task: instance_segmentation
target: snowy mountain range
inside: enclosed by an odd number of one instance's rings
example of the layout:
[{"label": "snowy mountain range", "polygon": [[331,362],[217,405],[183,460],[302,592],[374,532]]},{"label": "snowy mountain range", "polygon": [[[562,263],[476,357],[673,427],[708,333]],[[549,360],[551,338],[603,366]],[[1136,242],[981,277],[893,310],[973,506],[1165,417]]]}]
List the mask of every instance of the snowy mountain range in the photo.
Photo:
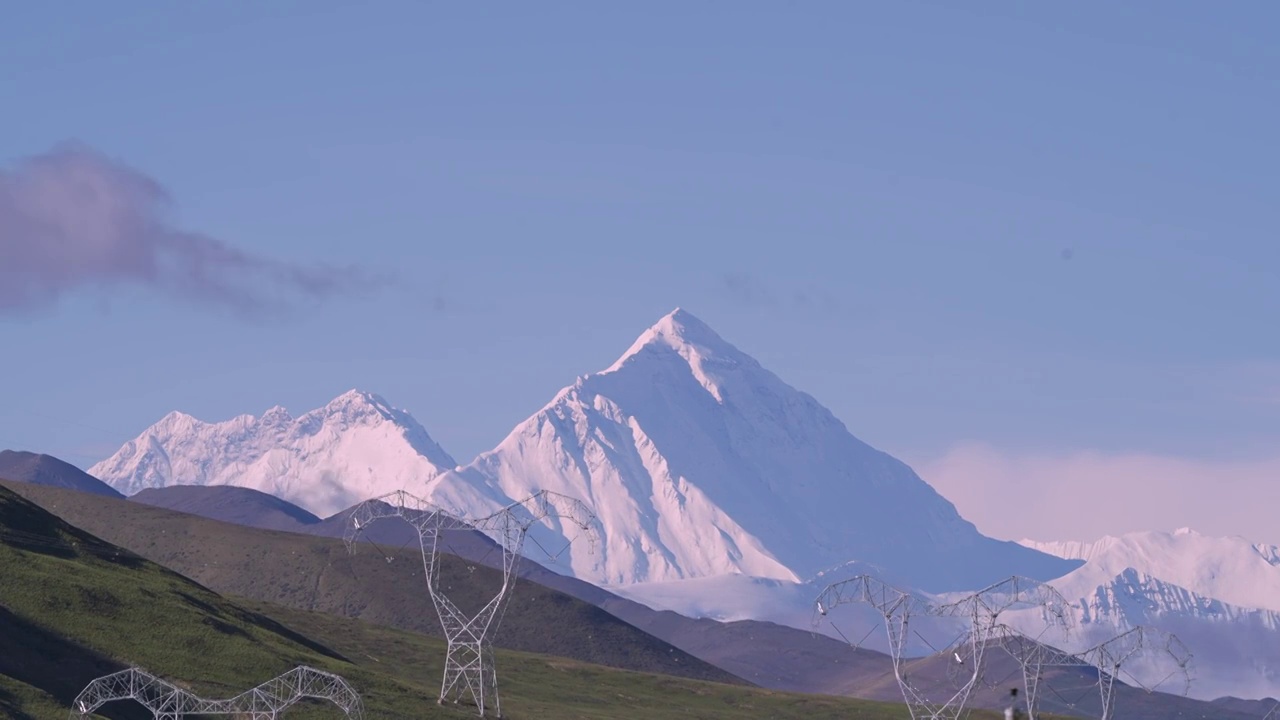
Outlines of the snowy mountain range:
[{"label": "snowy mountain range", "polygon": [[[858,440],[816,399],[789,386],[687,312],[678,309],[647,330],[609,369],[581,377],[508,435],[496,448],[455,471],[453,461],[408,414],[390,407],[379,397],[354,391],[294,421],[283,408],[211,425],[175,412],[89,471],[124,493],[171,484],[236,484],[272,493],[323,516],[364,498],[403,488],[427,494],[444,506],[476,516],[545,488],[584,500],[599,516],[605,540],[591,553],[585,545],[572,547],[571,568],[574,575],[601,585],[624,585],[736,574],[794,582],[853,559],[889,568],[918,587],[941,590],[976,586],[1013,573],[1048,579],[1079,565],[1014,543],[988,539],[906,465]],[[544,547],[563,547],[574,535],[550,524],[533,533]]]},{"label": "snowy mountain range", "polygon": [[906,465],[862,442],[814,398],[791,387],[689,313],[678,309],[650,328],[607,370],[579,378],[489,452],[458,471],[456,481],[496,487],[510,498],[545,489],[583,498],[594,507],[608,536],[596,556],[575,557],[574,574],[600,584],[621,585],[731,574],[795,581],[851,559],[887,566],[923,588],[963,587],[996,579],[1010,570],[1048,579],[1076,565],[984,536]]},{"label": "snowy mountain range", "polygon": [[[1010,543],[985,537],[908,466],[860,441],[816,399],[788,385],[689,313],[678,309],[644,332],[613,365],[578,379],[509,433],[495,448],[460,467],[411,416],[375,395],[354,390],[294,420],[282,407],[213,424],[174,412],[89,471],[123,493],[176,484],[237,485],[271,493],[324,517],[369,497],[404,488],[462,514],[477,516],[546,488],[578,498],[596,511],[602,537],[591,553],[585,543],[572,544],[564,571],[660,609],[713,618],[767,620],[809,629],[812,599],[827,582],[870,569],[911,589],[933,592],[972,590],[1015,574],[1049,580],[1077,605],[1081,631],[1072,647],[1142,623],[1178,632],[1202,666],[1196,696],[1275,694],[1280,644],[1280,550],[1237,539],[1208,538],[1189,532],[1143,533],[1089,543]],[[577,533],[551,520],[530,532],[541,548],[560,548]]]},{"label": "snowy mountain range", "polygon": [[89,473],[129,496],[144,489],[177,485],[237,485],[272,494],[324,517],[368,498],[404,488],[425,495],[428,482],[457,464],[409,413],[391,407],[384,399],[369,393],[350,391],[325,406],[294,419],[283,407],[274,407],[259,417],[243,415],[224,422],[208,423],[177,411],[169,414],[109,458],[89,468]]},{"label": "snowy mountain range", "polygon": [[[1256,544],[1239,537],[1209,537],[1184,528],[1174,532],[1138,532],[1091,542],[1022,542],[1063,556],[1086,560],[1084,566],[1051,582],[1075,607],[1077,631],[1073,637],[1056,643],[1076,651],[1105,640],[1119,630],[1147,624],[1175,634],[1194,654],[1196,672],[1191,694],[1202,699],[1221,696],[1260,697],[1275,695],[1280,683],[1280,562],[1276,547]],[[1147,679],[1158,679],[1159,672],[1152,671]]]},{"label": "snowy mountain range", "polygon": [[1108,536],[1093,542],[1040,542],[1024,539],[1021,544],[1061,557],[1087,561],[1085,566],[1060,581],[1080,590],[1106,584],[1109,580],[1131,569],[1158,576],[1162,580],[1202,597],[1212,598],[1238,606],[1280,611],[1280,548],[1251,542],[1241,537],[1209,537],[1185,528],[1172,532],[1138,532],[1116,537]]}]

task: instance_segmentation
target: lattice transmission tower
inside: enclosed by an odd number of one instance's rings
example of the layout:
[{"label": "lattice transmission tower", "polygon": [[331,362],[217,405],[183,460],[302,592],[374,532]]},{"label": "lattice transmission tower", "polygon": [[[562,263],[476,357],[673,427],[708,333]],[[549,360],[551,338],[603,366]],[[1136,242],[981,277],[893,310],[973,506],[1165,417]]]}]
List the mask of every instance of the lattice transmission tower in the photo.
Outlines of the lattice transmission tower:
[{"label": "lattice transmission tower", "polygon": [[[451,699],[456,703],[468,694],[483,717],[486,712],[486,685],[495,715],[502,717],[492,647],[492,638],[500,623],[510,598],[525,539],[531,526],[549,519],[558,519],[562,533],[569,524],[583,532],[594,547],[596,524],[596,515],[582,501],[557,493],[543,490],[482,517],[462,517],[405,491],[398,491],[363,502],[352,511],[350,524],[344,538],[349,551],[354,553],[360,536],[373,523],[381,519],[400,518],[412,525],[418,533],[428,594],[438,614],[447,644],[445,667],[438,703]],[[502,583],[496,594],[475,613],[463,612],[442,590],[439,577],[442,535],[448,531],[479,531],[496,542],[502,551]]]},{"label": "lattice transmission tower", "polygon": [[[937,717],[934,704],[923,690],[910,677],[905,661],[905,653],[910,634],[911,617],[926,612],[929,605],[922,598],[894,587],[871,575],[859,575],[854,577],[828,585],[817,597],[814,625],[818,625],[837,607],[848,604],[866,604],[878,611],[882,617],[886,632],[894,674],[913,720]],[[850,641],[855,650],[859,644]]]},{"label": "lattice transmission tower", "polygon": [[[1098,668],[1100,675],[1099,686],[1102,704],[1102,720],[1112,720],[1114,711],[1115,681],[1123,673],[1129,683],[1150,693],[1175,678],[1181,683],[1180,694],[1187,695],[1192,681],[1192,654],[1176,635],[1150,626],[1137,626],[1078,654]],[[1132,672],[1122,670],[1123,665],[1142,655],[1148,655],[1155,674],[1145,680]]]},{"label": "lattice transmission tower", "polygon": [[350,720],[363,720],[363,706],[359,695],[341,676],[304,666],[300,666],[232,698],[210,700],[178,687],[139,668],[130,668],[93,680],[73,701],[70,719],[77,720],[88,718],[96,709],[109,702],[127,700],[135,701],[151,712],[154,720],[179,720],[187,715],[229,715],[248,720],[276,720],[288,707],[305,698],[314,698],[333,702]]},{"label": "lattice transmission tower", "polygon": [[[1039,700],[1045,669],[1050,668],[1095,668],[1087,659],[1047,644],[1040,637],[1032,638],[1007,625],[1000,624],[992,627],[992,642],[1000,647],[1019,664],[1023,680],[1028,720],[1035,720],[1039,711]],[[1096,682],[1089,685],[1102,683],[1102,674],[1098,673]]]},{"label": "lattice transmission tower", "polygon": [[[935,604],[913,594],[896,588],[871,575],[860,575],[827,586],[817,597],[815,623],[819,623],[831,610],[842,604],[861,603],[874,607],[881,615],[885,625],[894,674],[913,720],[951,720],[962,716],[968,699],[983,676],[983,658],[994,637],[1000,615],[1011,610],[1039,610],[1046,623],[1067,628],[1070,622],[1066,601],[1056,591],[1041,582],[1015,576],[949,603]],[[955,642],[940,654],[948,659],[948,675],[953,681],[952,687],[940,692],[916,681],[905,656],[909,638],[911,617],[958,618],[968,622],[968,627]]]},{"label": "lattice transmission tower", "polygon": [[[949,665],[949,671],[959,688],[953,714],[942,714],[937,717],[959,717],[969,696],[983,677],[985,656],[988,650],[997,646],[1009,649],[1003,641],[1007,638],[1000,616],[1015,612],[1023,615],[1035,612],[1044,629],[1039,635],[1052,631],[1059,632],[1065,638],[1074,623],[1074,616],[1066,599],[1053,587],[1040,581],[1018,576],[1013,576],[949,603],[929,606],[929,615],[959,618],[968,621],[969,631],[951,651],[956,663]],[[1029,703],[1033,703],[1038,686],[1040,666],[1036,662],[1046,658],[1033,653],[1022,658],[1015,657],[1023,668]]]}]

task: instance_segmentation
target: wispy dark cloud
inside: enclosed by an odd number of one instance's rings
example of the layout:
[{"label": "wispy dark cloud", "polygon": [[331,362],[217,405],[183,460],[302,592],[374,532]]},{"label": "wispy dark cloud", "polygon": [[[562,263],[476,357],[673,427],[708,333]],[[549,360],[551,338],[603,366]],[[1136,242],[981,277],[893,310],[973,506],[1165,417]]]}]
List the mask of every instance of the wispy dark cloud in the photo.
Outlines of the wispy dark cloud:
[{"label": "wispy dark cloud", "polygon": [[317,300],[369,289],[380,281],[355,267],[308,266],[264,257],[224,241],[175,226],[169,216],[173,201],[159,182],[84,145],[69,144],[23,160],[10,169],[0,168],[0,313],[25,311],[51,305],[67,294],[86,288],[105,289],[126,285],[145,286],[182,299],[252,313],[287,309],[302,300]]},{"label": "wispy dark cloud", "polygon": [[731,299],[744,305],[775,308],[784,307],[796,307],[827,310],[835,309],[836,304],[833,298],[825,292],[813,289],[803,290],[787,290],[776,288],[758,276],[745,273],[728,273],[721,276],[721,288]]}]

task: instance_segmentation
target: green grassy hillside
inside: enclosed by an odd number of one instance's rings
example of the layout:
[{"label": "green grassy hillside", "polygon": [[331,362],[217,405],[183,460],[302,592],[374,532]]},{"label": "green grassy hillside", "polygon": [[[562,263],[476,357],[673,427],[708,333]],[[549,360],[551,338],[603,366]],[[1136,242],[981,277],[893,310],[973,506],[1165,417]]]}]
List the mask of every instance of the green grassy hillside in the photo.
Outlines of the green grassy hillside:
[{"label": "green grassy hillside", "polygon": [[[439,621],[427,593],[419,548],[362,546],[353,557],[341,540],[249,528],[146,505],[53,487],[0,482],[0,487],[10,489],[73,524],[176,571],[217,592],[307,610],[317,610],[427,634],[440,634]],[[519,581],[494,643],[499,647],[555,655],[608,666],[721,682],[743,681],[624,622],[600,608],[535,583]],[[501,581],[498,571],[444,554],[440,578],[451,599],[463,609],[477,609],[491,598]]]},{"label": "green grassy hillside", "polygon": [[[794,694],[607,668],[562,658],[499,650],[497,654],[504,715],[519,720],[669,720],[673,718],[694,718],[708,720],[741,720],[755,718],[822,720],[902,720],[908,717],[904,706],[829,696]],[[246,605],[328,643],[358,664],[379,667],[403,682],[437,683],[443,668],[444,642],[435,638],[338,617],[246,601]],[[992,714],[975,714],[974,719],[996,717]],[[465,712],[456,717],[472,717]]]},{"label": "green grassy hillside", "polygon": [[[361,669],[333,650],[281,625],[275,620],[237,605],[184,577],[67,524],[7,490],[0,488],[0,679],[0,705],[11,718],[50,717],[50,704],[69,707],[72,699],[91,679],[133,664],[175,679],[210,697],[231,696],[301,664],[336,672],[367,689],[371,709],[387,714],[406,709],[429,694],[420,687],[403,684],[386,675]],[[51,716],[66,717],[64,709]]]},{"label": "green grassy hillside", "polygon": [[[475,717],[471,709],[434,705],[444,654],[440,639],[350,619],[247,600],[230,600],[182,576],[69,525],[0,486],[0,708],[0,714],[19,720],[65,719],[70,701],[91,679],[133,663],[207,696],[230,696],[302,663],[343,675],[362,693],[369,718],[437,717],[447,720]],[[674,718],[812,720],[843,718],[886,720],[907,717],[901,706],[840,698],[781,693],[747,687],[609,668],[573,660],[511,651],[498,652],[504,715],[513,719],[670,720]],[[307,706],[289,714],[290,718],[337,717],[331,708]],[[109,717],[138,717],[124,705],[115,705]]]}]

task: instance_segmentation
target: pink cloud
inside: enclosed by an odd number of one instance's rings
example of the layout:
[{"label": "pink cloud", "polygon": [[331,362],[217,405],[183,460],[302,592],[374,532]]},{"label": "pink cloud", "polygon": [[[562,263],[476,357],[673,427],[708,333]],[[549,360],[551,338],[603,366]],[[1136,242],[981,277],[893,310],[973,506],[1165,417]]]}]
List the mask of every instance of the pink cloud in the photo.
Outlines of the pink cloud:
[{"label": "pink cloud", "polygon": [[1240,535],[1255,541],[1280,544],[1280,526],[1275,521],[1280,502],[1280,456],[1248,461],[1213,461],[1144,454],[1107,454],[1087,451],[1061,454],[1025,454],[1005,452],[979,442],[958,445],[939,458],[914,464],[921,476],[955,504],[960,513],[988,534],[1005,539],[1086,540],[1140,530],[1170,530],[1186,526],[1211,535]]},{"label": "pink cloud", "polygon": [[370,280],[357,269],[299,265],[262,257],[218,239],[180,229],[168,219],[172,200],[158,182],[85,146],[67,145],[23,160],[11,169],[0,168],[0,312],[26,310],[53,304],[64,295],[80,289],[131,285],[146,286],[183,299],[249,311],[277,309],[299,299],[320,299],[366,287]]}]

